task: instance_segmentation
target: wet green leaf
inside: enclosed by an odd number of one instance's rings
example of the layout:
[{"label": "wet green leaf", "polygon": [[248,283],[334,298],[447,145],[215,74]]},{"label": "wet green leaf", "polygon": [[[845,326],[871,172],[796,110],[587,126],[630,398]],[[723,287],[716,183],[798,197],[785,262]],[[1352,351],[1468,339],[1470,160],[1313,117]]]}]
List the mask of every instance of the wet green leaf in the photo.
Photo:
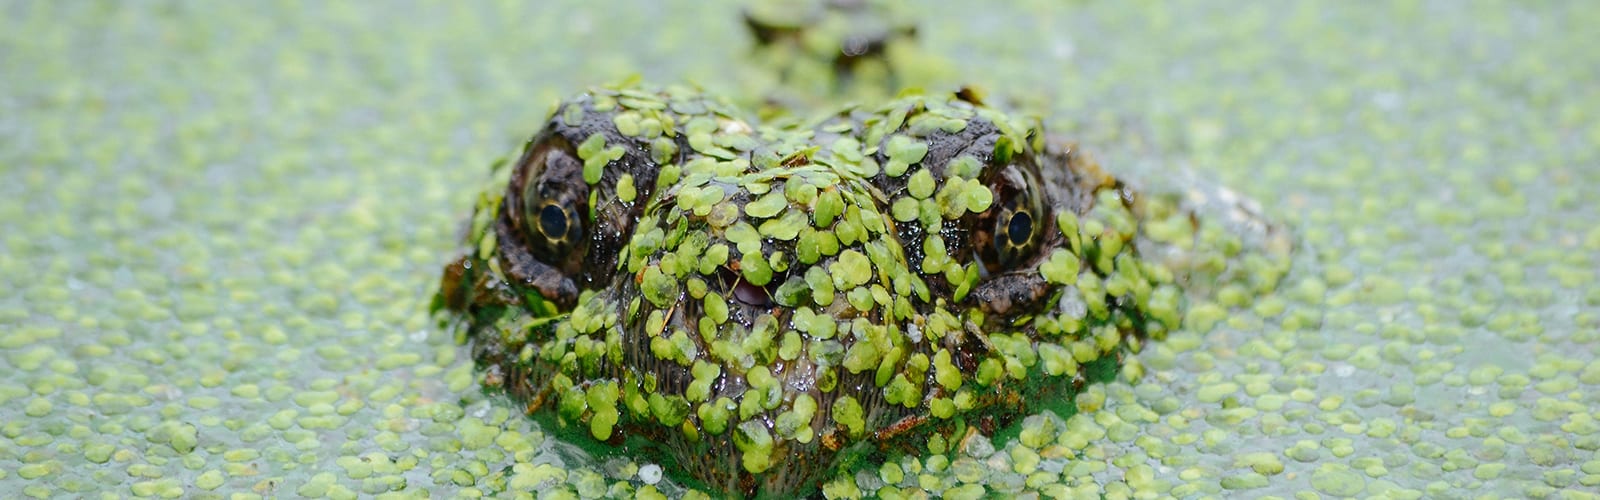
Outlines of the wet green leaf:
[{"label": "wet green leaf", "polygon": [[834,223],[835,218],[844,213],[845,207],[842,197],[837,189],[831,188],[819,193],[813,216],[816,227],[822,229]]},{"label": "wet green leaf", "polygon": [[703,430],[709,435],[719,435],[725,431],[730,420],[733,415],[734,401],[727,397],[720,397],[715,400],[703,403],[698,406],[697,414],[701,421]]},{"label": "wet green leaf", "polygon": [[707,293],[704,298],[704,311],[711,320],[718,324],[726,323],[729,316],[729,309],[727,303],[720,294],[713,293]]},{"label": "wet green leaf", "polygon": [[710,396],[712,386],[721,374],[720,365],[702,360],[696,360],[693,365],[691,371],[693,379],[688,386],[685,393],[686,401],[693,402],[706,401]]},{"label": "wet green leaf", "polygon": [[829,339],[835,335],[836,324],[831,316],[814,313],[810,307],[798,307],[793,314],[793,324],[798,331],[804,332],[817,339]]},{"label": "wet green leaf", "polygon": [[1077,256],[1064,249],[1057,249],[1051,253],[1048,259],[1039,266],[1039,272],[1048,282],[1063,285],[1072,285],[1076,283],[1079,271],[1079,261]]},{"label": "wet green leaf", "polygon": [[785,213],[783,217],[766,221],[760,227],[760,232],[765,236],[784,241],[793,240],[801,230],[808,227],[807,217],[803,212],[791,210]]},{"label": "wet green leaf", "polygon": [[923,141],[917,140],[905,135],[895,135],[890,138],[887,144],[888,162],[884,167],[885,174],[891,177],[897,177],[904,174],[908,166],[922,161],[928,150],[928,144]]},{"label": "wet green leaf", "polygon": [[840,290],[848,290],[865,283],[873,278],[871,264],[867,256],[853,249],[847,249],[840,253],[837,260],[828,266],[834,287]]},{"label": "wet green leaf", "polygon": [[865,428],[865,416],[862,406],[854,397],[846,395],[839,398],[834,405],[832,415],[835,421],[844,426],[849,436],[854,439],[859,438],[863,435]]},{"label": "wet green leaf", "polygon": [[625,173],[619,178],[616,188],[616,194],[619,201],[628,202],[633,202],[637,195],[634,183],[634,178],[631,174]]},{"label": "wet green leaf", "polygon": [[638,112],[629,111],[615,114],[613,117],[613,123],[616,127],[618,132],[625,136],[633,137],[641,134],[641,130],[640,123],[641,117]]},{"label": "wet green leaf", "polygon": [[930,172],[926,169],[920,169],[912,174],[907,183],[907,189],[909,194],[918,199],[923,199],[932,195],[936,187],[935,180]]},{"label": "wet green leaf", "polygon": [[644,269],[640,289],[645,298],[658,307],[665,308],[677,300],[678,292],[678,282],[673,276],[661,273],[659,266],[649,266]]},{"label": "wet green leaf", "polygon": [[744,206],[744,212],[749,216],[761,218],[768,218],[776,215],[785,209],[788,205],[787,199],[781,190],[774,190],[762,196],[754,202],[749,203]]},{"label": "wet green leaf", "polygon": [[734,443],[741,453],[742,465],[747,472],[754,473],[761,473],[772,467],[773,463],[772,451],[774,442],[766,427],[760,421],[752,420],[741,423],[737,428],[734,435]]},{"label": "wet green leaf", "polygon": [[742,275],[750,284],[758,286],[764,286],[770,282],[773,276],[773,271],[767,261],[758,253],[752,253],[743,255],[740,261]]},{"label": "wet green leaf", "polygon": [[836,290],[831,275],[819,267],[810,267],[805,271],[804,280],[809,287],[812,300],[819,306],[825,307],[833,303]]}]

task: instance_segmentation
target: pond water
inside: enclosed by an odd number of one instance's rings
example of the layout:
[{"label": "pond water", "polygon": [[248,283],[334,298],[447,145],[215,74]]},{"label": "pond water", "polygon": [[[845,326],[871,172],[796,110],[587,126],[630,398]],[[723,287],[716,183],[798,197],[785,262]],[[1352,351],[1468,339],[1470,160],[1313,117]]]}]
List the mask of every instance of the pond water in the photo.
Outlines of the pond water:
[{"label": "pond water", "polygon": [[[641,74],[652,81],[695,81],[713,92],[740,93],[739,63],[748,43],[732,3],[675,1],[611,7],[506,2],[264,5],[7,2],[0,12],[0,232],[0,490],[39,497],[96,494],[180,497],[393,495],[447,497],[522,491],[578,496],[691,493],[661,477],[664,464],[592,457],[576,446],[552,439],[510,402],[481,394],[465,351],[425,312],[439,273],[490,164],[535,131],[556,100],[586,86]],[[972,442],[961,452],[890,458],[829,481],[829,495],[1016,494],[1086,497],[1595,497],[1600,477],[1600,296],[1595,271],[1600,265],[1600,90],[1593,29],[1600,12],[1581,2],[1179,3],[1160,6],[1101,1],[927,4],[920,32],[925,49],[950,59],[950,74],[985,88],[993,101],[1042,114],[1055,130],[1080,139],[1110,169],[1163,184],[1194,176],[1248,195],[1294,229],[1300,245],[1294,270],[1275,294],[1175,333],[1138,356],[1144,375],[1092,387],[1076,401],[1083,412],[1040,431]]]}]

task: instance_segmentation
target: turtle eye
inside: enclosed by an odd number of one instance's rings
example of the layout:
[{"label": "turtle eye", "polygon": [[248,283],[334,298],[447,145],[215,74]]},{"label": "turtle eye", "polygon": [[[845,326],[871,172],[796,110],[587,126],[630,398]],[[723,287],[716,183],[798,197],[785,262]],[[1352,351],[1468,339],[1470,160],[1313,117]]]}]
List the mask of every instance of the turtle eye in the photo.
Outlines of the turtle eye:
[{"label": "turtle eye", "polygon": [[536,146],[527,159],[520,197],[520,220],[518,224],[531,253],[540,260],[567,271],[567,264],[581,260],[573,258],[585,236],[584,211],[587,187],[582,181],[573,182],[581,172],[581,164],[565,141],[551,140]]},{"label": "turtle eye", "polygon": [[1029,207],[1017,204],[1013,201],[1003,206],[995,221],[994,236],[994,251],[999,269],[1011,269],[1032,256],[1038,241],[1037,227]]},{"label": "turtle eye", "polygon": [[1019,246],[1025,243],[1031,236],[1033,230],[1032,217],[1026,212],[1013,212],[1008,223],[1006,232],[1013,246]]},{"label": "turtle eye", "polygon": [[546,200],[543,206],[538,211],[538,230],[547,242],[562,242],[566,240],[570,229],[575,229],[581,232],[581,221],[577,219],[571,211],[550,201]]},{"label": "turtle eye", "polygon": [[527,237],[536,254],[552,262],[556,262],[567,256],[581,239],[584,232],[583,222],[576,207],[560,192],[550,193],[550,186],[541,186],[542,183],[530,182],[523,196],[524,216],[526,221],[530,222]]},{"label": "turtle eye", "polygon": [[999,168],[984,180],[995,196],[995,205],[977,218],[975,250],[986,271],[993,273],[1004,272],[1022,267],[1037,257],[1049,223],[1044,220],[1046,204],[1039,186],[1039,179],[1027,162]]}]

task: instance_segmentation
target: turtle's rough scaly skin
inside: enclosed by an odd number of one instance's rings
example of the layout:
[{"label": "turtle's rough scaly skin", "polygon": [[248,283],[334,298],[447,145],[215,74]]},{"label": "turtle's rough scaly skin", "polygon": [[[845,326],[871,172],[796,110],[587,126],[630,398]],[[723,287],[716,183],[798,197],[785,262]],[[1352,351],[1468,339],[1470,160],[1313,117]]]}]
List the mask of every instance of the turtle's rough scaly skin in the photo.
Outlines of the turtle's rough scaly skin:
[{"label": "turtle's rough scaly skin", "polygon": [[957,437],[970,426],[990,430],[1023,414],[1067,405],[1094,367],[1111,367],[1146,340],[1178,327],[1187,298],[1182,287],[1197,275],[1239,274],[1236,279],[1271,287],[1285,259],[1256,259],[1269,265],[1240,266],[1238,239],[1203,237],[1208,225],[1167,197],[1139,195],[1070,147],[1048,144],[1041,126],[985,107],[969,95],[907,95],[878,106],[846,108],[817,120],[757,124],[730,105],[692,90],[631,85],[594,89],[561,103],[517,160],[501,167],[494,187],[481,196],[466,237],[464,256],[446,267],[436,305],[455,317],[482,370],[485,385],[525,402],[530,413],[608,444],[636,443],[665,455],[689,478],[719,492],[784,496],[809,492],[830,468],[851,452],[919,448],[934,433]]}]

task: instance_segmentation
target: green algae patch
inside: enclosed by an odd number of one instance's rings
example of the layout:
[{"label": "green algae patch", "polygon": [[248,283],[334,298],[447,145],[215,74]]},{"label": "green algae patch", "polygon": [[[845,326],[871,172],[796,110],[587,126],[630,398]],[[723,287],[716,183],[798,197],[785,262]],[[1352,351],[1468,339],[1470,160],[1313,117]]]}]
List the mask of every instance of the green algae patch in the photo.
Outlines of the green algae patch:
[{"label": "green algae patch", "polygon": [[[16,140],[0,145],[0,277],[9,291],[0,303],[0,462],[0,490],[37,498],[118,495],[261,498],[309,492],[336,498],[385,495],[707,498],[672,477],[640,478],[644,457],[582,458],[552,437],[557,425],[517,417],[521,406],[481,393],[470,352],[431,325],[425,297],[489,163],[532,131],[554,101],[582,86],[639,72],[761,102],[778,77],[744,57],[749,41],[735,27],[743,5],[716,3],[608,11],[559,2],[538,17],[508,6],[426,6],[400,13],[354,5],[313,12],[261,7],[242,17],[220,4],[170,10],[47,2],[11,13],[4,35],[7,110],[0,123]],[[1037,115],[1151,193],[1167,182],[1197,192],[1184,200],[1203,211],[1230,197],[1203,185],[1226,185],[1287,220],[1305,249],[1277,300],[1256,308],[1254,282],[1222,287],[1213,310],[1140,347],[1143,376],[1111,381],[1043,447],[1030,475],[1028,454],[1006,448],[953,471],[945,452],[967,440],[961,428],[903,458],[874,457],[821,483],[825,497],[947,495],[1099,497],[1583,497],[1600,484],[1592,397],[1597,391],[1594,271],[1599,246],[1593,145],[1600,137],[1585,39],[1594,11],[1565,3],[1525,6],[1308,3],[1291,10],[1249,5],[1024,2],[998,5],[922,5],[912,12],[927,51],[889,67],[859,66],[845,90],[891,78],[936,92],[976,83],[985,101]],[[607,121],[659,162],[704,149],[746,154],[729,140],[690,144],[660,112],[675,105],[621,95],[591,109],[565,108],[559,118],[576,124],[624,107]],[[813,194],[783,189],[814,231],[811,266],[835,256],[847,201],[827,182]],[[872,102],[891,96],[833,92],[831,42],[817,36],[791,53],[793,96]],[[881,175],[905,180],[939,151],[898,128],[904,115],[854,152],[885,151]],[[891,198],[879,211],[897,223],[936,221],[961,198]],[[619,175],[615,199],[638,201],[693,174],[669,169],[655,179]],[[1095,311],[1029,319],[1073,338]],[[1152,239],[1219,241],[1159,216]],[[917,119],[916,132],[974,131],[975,119]],[[1283,453],[1276,475],[1234,460],[1256,453]],[[797,343],[777,359],[835,359]],[[1201,405],[1199,389],[1227,383],[1240,389]],[[384,471],[351,478],[340,465],[355,460]],[[458,401],[462,411],[411,413],[436,401]],[[836,290],[806,298],[823,318]],[[296,396],[326,391],[338,398],[301,405]],[[673,353],[697,350],[693,330],[680,338]],[[973,385],[970,375],[946,378],[951,392]],[[1084,249],[1079,220],[1062,237]],[[1038,365],[1071,371],[1059,352]],[[1098,413],[1129,414],[1115,423],[1095,424]],[[931,262],[906,246],[908,267]],[[1184,294],[1169,311],[1202,305]],[[593,163],[602,178],[622,163]],[[287,37],[289,25],[323,35]],[[903,38],[882,47],[908,55]],[[582,37],[600,28],[627,36]],[[77,36],[89,24],[103,37]]]}]

